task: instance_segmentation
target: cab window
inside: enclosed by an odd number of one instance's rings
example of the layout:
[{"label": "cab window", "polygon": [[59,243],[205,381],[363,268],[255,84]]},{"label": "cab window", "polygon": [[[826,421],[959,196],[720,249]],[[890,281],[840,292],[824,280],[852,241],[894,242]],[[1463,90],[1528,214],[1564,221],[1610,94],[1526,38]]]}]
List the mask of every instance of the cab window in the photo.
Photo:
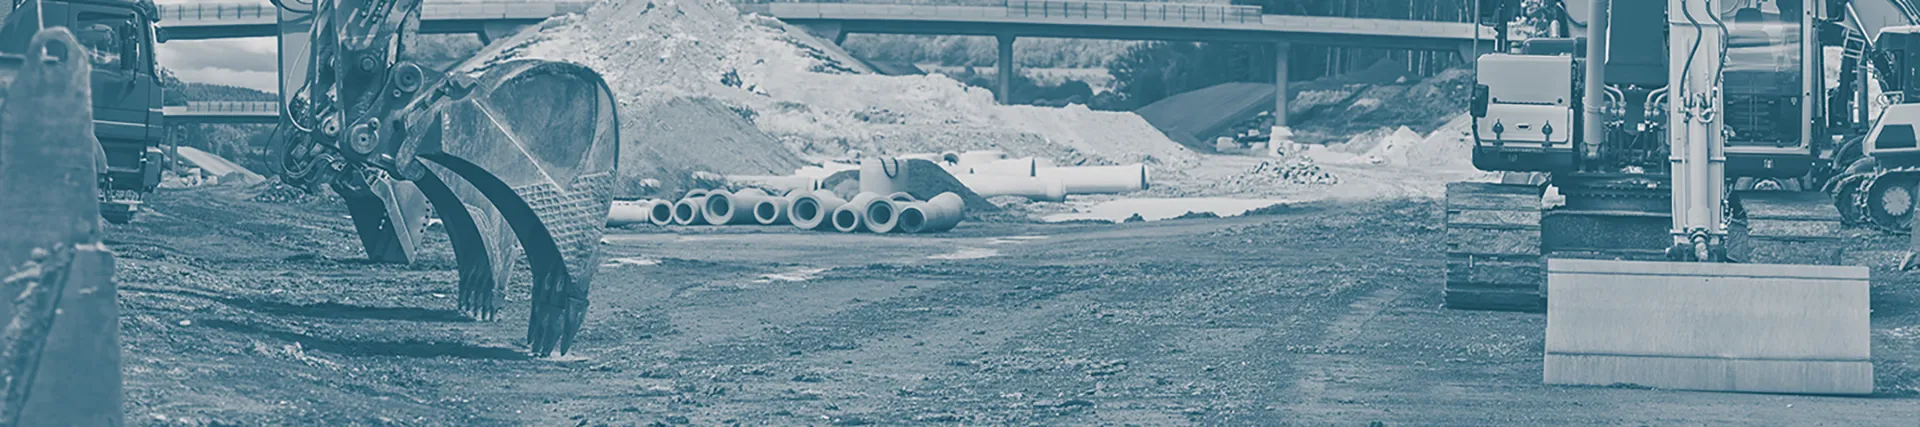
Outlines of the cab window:
[{"label": "cab window", "polygon": [[130,14],[82,13],[75,25],[75,37],[87,47],[91,63],[95,69],[118,70],[133,68],[145,60],[144,44],[140,35],[141,31]]}]

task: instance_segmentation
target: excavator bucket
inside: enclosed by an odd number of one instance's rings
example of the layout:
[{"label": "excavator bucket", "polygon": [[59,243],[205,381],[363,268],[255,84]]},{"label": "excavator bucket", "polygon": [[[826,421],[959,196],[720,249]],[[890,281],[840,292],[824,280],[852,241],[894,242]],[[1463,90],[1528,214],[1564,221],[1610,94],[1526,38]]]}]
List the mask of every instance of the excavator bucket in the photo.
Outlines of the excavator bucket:
[{"label": "excavator bucket", "polygon": [[1870,360],[1869,271],[1865,267],[1551,259],[1548,263],[1548,309],[1544,377],[1547,384],[1588,385],[1634,385],[1671,389],[1776,393],[1856,395],[1873,393],[1873,367]]},{"label": "excavator bucket", "polygon": [[[420,130],[394,153],[403,176],[412,181],[429,183],[421,187],[454,238],[461,268],[462,309],[491,317],[494,291],[504,277],[513,249],[493,220],[495,214],[508,226],[525,253],[534,280],[528,342],[534,355],[546,356],[556,349],[565,355],[585,318],[591,282],[600,264],[598,249],[611,203],[620,139],[613,94],[598,74],[580,65],[536,60],[516,60],[491,64],[476,74],[458,74],[431,96],[442,98],[407,128]],[[483,197],[461,197],[462,192],[475,193]]]},{"label": "excavator bucket", "polygon": [[[19,52],[9,48],[0,63],[0,155],[0,239],[0,367],[0,425],[85,425],[116,426],[122,424],[120,354],[113,254],[101,244],[102,232],[97,195],[98,171],[104,167],[104,155],[94,135],[88,65],[83,48],[66,28],[53,28],[35,32]],[[19,34],[16,27],[1,32],[9,37]],[[8,24],[17,24],[22,16],[15,14]],[[10,48],[18,40],[4,40]]]}]

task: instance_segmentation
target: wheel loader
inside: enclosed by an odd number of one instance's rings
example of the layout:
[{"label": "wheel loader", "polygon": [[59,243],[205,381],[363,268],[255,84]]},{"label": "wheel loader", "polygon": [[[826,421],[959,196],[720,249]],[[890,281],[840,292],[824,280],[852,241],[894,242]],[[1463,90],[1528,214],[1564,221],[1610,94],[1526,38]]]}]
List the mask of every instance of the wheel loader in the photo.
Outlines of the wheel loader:
[{"label": "wheel loader", "polygon": [[[1920,24],[1920,8],[1909,3],[1898,2],[1886,12],[1899,19],[1864,20],[1858,31],[1850,32],[1845,58],[1851,66],[1843,69],[1849,73],[1841,78],[1852,97],[1851,110],[1862,124],[1873,123],[1871,127],[1842,146],[1839,159],[1846,169],[1827,186],[1834,205],[1848,225],[1867,225],[1887,232],[1903,234],[1911,232],[1914,209],[1920,193],[1920,148],[1916,148],[1914,126],[1920,126]],[[1875,94],[1874,85],[1884,92]],[[1876,117],[1870,123],[1865,117]]]},{"label": "wheel loader", "polygon": [[[1547,311],[1546,382],[1552,384],[1632,384],[1664,388],[1793,393],[1856,394],[1872,392],[1871,364],[1868,360],[1866,268],[1835,265],[1840,259],[1759,258],[1749,220],[1787,218],[1813,223],[1789,228],[1816,228],[1839,222],[1818,193],[1789,195],[1787,203],[1752,203],[1776,195],[1734,191],[1741,179],[1819,181],[1830,167],[1832,151],[1855,127],[1833,125],[1823,62],[1831,28],[1842,22],[1849,2],[1781,0],[1563,1],[1555,38],[1524,40],[1477,58],[1472,103],[1475,166],[1485,171],[1541,173],[1545,184],[1452,183],[1447,190],[1444,306],[1455,309]],[[1541,194],[1555,188],[1565,201],[1546,206]],[[1805,212],[1767,212],[1782,207]]]}]

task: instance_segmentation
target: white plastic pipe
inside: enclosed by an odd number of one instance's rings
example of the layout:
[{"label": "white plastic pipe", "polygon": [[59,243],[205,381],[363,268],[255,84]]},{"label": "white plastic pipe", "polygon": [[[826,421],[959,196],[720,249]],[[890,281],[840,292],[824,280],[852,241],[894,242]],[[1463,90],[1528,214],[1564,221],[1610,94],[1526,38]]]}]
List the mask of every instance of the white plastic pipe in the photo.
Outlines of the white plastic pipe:
[{"label": "white plastic pipe", "polygon": [[978,151],[969,151],[958,155],[958,159],[956,163],[963,168],[990,163],[1007,159],[1008,155],[1005,152],[996,150],[980,150]]},{"label": "white plastic pipe", "polygon": [[797,193],[790,195],[789,221],[796,227],[805,230],[824,230],[832,227],[830,216],[840,207],[846,204],[846,200],[840,198],[832,192],[824,190],[819,190],[809,193]]},{"label": "white plastic pipe", "polygon": [[1039,167],[1039,161],[1032,157],[1000,160],[973,165],[967,168],[969,173],[979,175],[990,175],[1032,177],[1036,176],[1036,171]]},{"label": "white plastic pipe", "polygon": [[1067,194],[1114,194],[1141,191],[1150,188],[1148,167],[1142,164],[1117,166],[1055,167],[1037,169],[1036,177],[1058,179],[1063,183]]},{"label": "white plastic pipe", "polygon": [[762,225],[784,225],[790,223],[789,214],[792,199],[787,197],[769,197],[761,200],[753,206],[753,215],[756,222]]},{"label": "white plastic pipe", "polygon": [[875,202],[884,200],[882,195],[875,193],[863,193],[859,194],[853,199],[833,211],[831,222],[836,230],[849,233],[868,230],[867,223],[867,207]]},{"label": "white plastic pipe", "polygon": [[675,223],[679,225],[703,225],[707,224],[703,214],[703,208],[707,198],[706,194],[701,196],[682,199],[674,205],[673,218]]},{"label": "white plastic pipe", "polygon": [[733,192],[715,190],[708,195],[702,212],[707,223],[715,225],[741,225],[754,224],[756,221],[751,211],[757,203],[769,197],[763,190],[749,188]]},{"label": "white plastic pipe", "polygon": [[965,201],[955,193],[943,193],[925,202],[908,203],[900,207],[898,213],[898,230],[907,233],[937,233],[951,230],[963,220],[965,215]]},{"label": "white plastic pipe", "polygon": [[674,224],[674,218],[675,202],[663,200],[658,200],[649,207],[649,221],[658,226],[665,226]]},{"label": "white plastic pipe", "polygon": [[651,200],[638,200],[632,201],[616,200],[611,203],[607,219],[607,227],[617,227],[635,224],[644,224],[650,222],[650,215],[653,205],[658,202]]},{"label": "white plastic pipe", "polygon": [[1067,193],[1063,182],[1056,178],[1045,178],[969,174],[954,176],[963,184],[982,197],[1015,196],[1044,201],[1064,201]]},{"label": "white plastic pipe", "polygon": [[834,162],[828,162],[819,166],[811,166],[799,168],[795,171],[794,176],[806,177],[816,179],[825,179],[841,171],[854,170],[860,169],[858,165]]}]

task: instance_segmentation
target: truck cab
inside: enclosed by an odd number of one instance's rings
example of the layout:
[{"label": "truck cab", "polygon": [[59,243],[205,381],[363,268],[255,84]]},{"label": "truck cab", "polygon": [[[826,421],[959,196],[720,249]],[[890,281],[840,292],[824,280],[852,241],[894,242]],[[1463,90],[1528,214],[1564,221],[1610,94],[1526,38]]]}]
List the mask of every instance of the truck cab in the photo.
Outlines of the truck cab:
[{"label": "truck cab", "polygon": [[[100,176],[100,199],[103,218],[116,223],[129,222],[147,195],[157,188],[166,159],[159,145],[165,136],[162,109],[162,85],[158,78],[155,50],[155,24],[159,12],[151,0],[41,0],[39,4],[38,25],[10,25],[1,31],[0,39],[22,41],[30,39],[39,28],[66,27],[86,49],[91,71],[90,75],[94,130],[105,156],[105,165]],[[9,14],[31,12],[30,6],[12,0],[0,11]],[[12,19],[7,22],[31,22]]]}]

